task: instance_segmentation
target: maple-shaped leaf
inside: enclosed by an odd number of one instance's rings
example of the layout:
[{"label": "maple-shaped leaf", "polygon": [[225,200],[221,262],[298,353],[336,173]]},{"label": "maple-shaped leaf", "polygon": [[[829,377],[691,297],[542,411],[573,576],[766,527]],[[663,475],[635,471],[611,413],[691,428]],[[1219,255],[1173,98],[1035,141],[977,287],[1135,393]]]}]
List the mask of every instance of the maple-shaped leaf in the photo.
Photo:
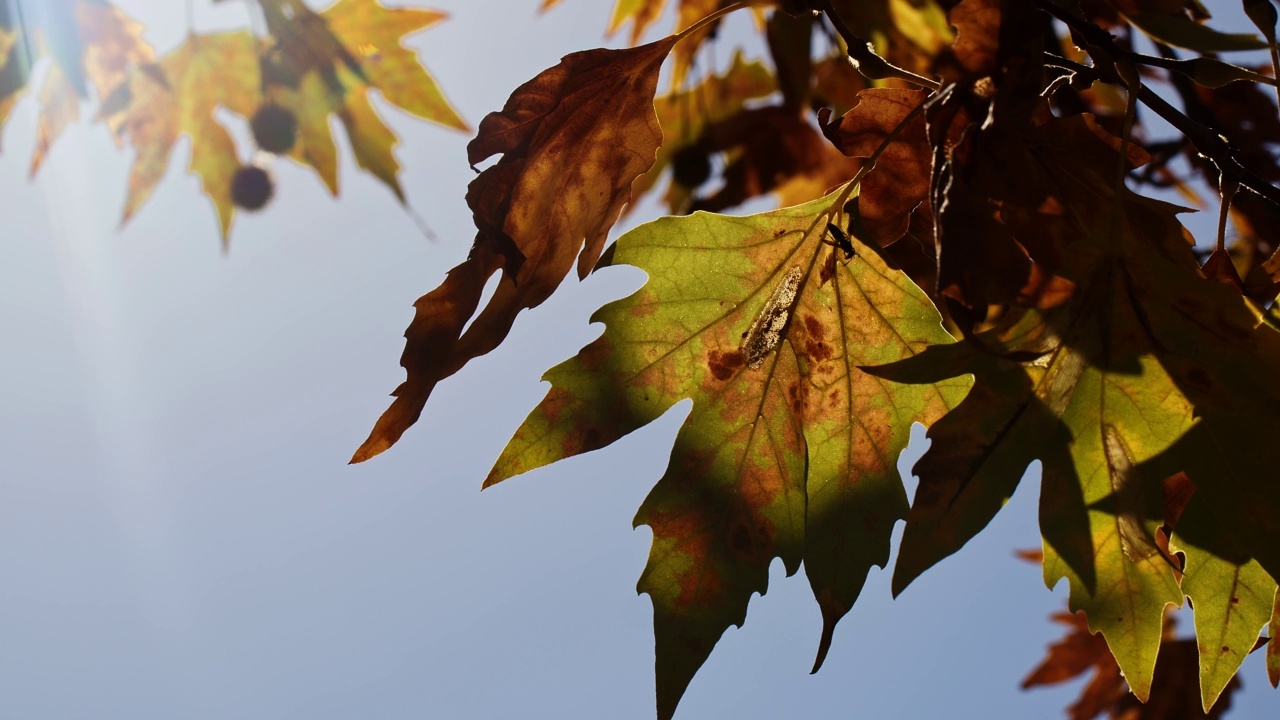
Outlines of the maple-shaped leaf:
[{"label": "maple-shaped leaf", "polygon": [[1199,493],[1194,493],[1174,525],[1169,549],[1185,554],[1185,567],[1181,584],[1183,592],[1191,601],[1194,613],[1202,705],[1207,713],[1231,681],[1271,617],[1277,585],[1258,562],[1240,550],[1227,526],[1221,523]]},{"label": "maple-shaped leaf", "polygon": [[690,204],[691,208],[716,212],[737,206],[752,198],[772,192],[783,206],[801,203],[822,196],[838,185],[851,179],[861,164],[844,156],[822,137],[805,116],[805,111],[778,105],[744,109],[735,115],[707,127],[697,147],[726,154],[730,158],[723,171],[723,184],[713,193]]},{"label": "maple-shaped leaf", "polygon": [[857,104],[837,120],[831,120],[825,109],[818,117],[827,138],[845,155],[856,158],[869,158],[878,153],[877,167],[863,181],[858,199],[859,217],[862,224],[878,243],[886,245],[898,239],[906,232],[911,212],[929,196],[932,173],[933,152],[926,140],[924,119],[921,115],[908,122],[911,115],[926,100],[926,91],[882,88],[859,91]]},{"label": "maple-shaped leaf", "polygon": [[415,8],[388,8],[379,0],[341,0],[318,14],[304,9],[276,20],[274,43],[264,61],[266,69],[265,95],[268,100],[292,111],[298,122],[298,139],[288,156],[313,168],[335,196],[338,192],[336,147],[330,130],[330,117],[337,116],[346,131],[358,165],[381,180],[404,202],[405,196],[397,178],[400,167],[393,154],[398,140],[370,103],[371,89],[376,89],[384,100],[418,117],[456,130],[469,130],[414,51],[404,46],[403,38],[434,26],[448,17],[444,12]]},{"label": "maple-shaped leaf", "polygon": [[1269,625],[1270,638],[1266,650],[1266,662],[1268,677],[1273,688],[1280,687],[1280,589],[1278,589],[1274,602],[1273,612]]},{"label": "maple-shaped leaf", "polygon": [[140,72],[130,80],[131,100],[123,115],[122,126],[136,152],[130,175],[122,223],[132,217],[150,195],[167,170],[172,147],[183,133],[191,138],[190,170],[200,178],[203,191],[213,202],[225,244],[234,208],[231,197],[231,180],[241,161],[233,138],[213,114],[219,106],[248,117],[258,105],[260,89],[257,41],[248,31],[200,35],[192,35],[158,62],[160,76]]},{"label": "maple-shaped leaf", "polygon": [[[1236,545],[1225,559],[1256,592],[1266,593],[1265,571],[1274,576],[1280,489],[1254,449],[1280,442],[1276,426],[1256,419],[1275,416],[1280,397],[1278,337],[1235,291],[1201,277],[1174,208],[1116,188],[1117,152],[1085,117],[1051,121],[1029,134],[1027,171],[1018,174],[1020,211],[999,213],[1015,239],[1054,269],[1056,290],[1028,300],[1035,306],[1010,313],[997,329],[877,373],[893,379],[931,381],[969,371],[978,377],[972,398],[929,430],[933,444],[915,469],[921,480],[904,535],[894,586],[899,591],[923,570],[954,551],[987,524],[1010,494],[1030,459],[1042,460],[1041,529],[1045,539],[1045,581],[1069,577],[1072,610],[1086,610],[1092,630],[1101,630],[1138,698],[1147,697],[1155,662],[1162,609],[1183,597],[1173,562],[1155,543],[1163,477],[1185,470],[1220,526],[1232,527]],[[1237,628],[1205,638],[1214,644],[1203,676],[1206,703],[1220,690],[1230,662],[1248,650],[1246,614]],[[1209,619],[1231,600],[1192,580],[1188,590],[1204,596]],[[1201,571],[1209,575],[1214,563],[1200,557]],[[1073,138],[1069,153],[1062,138]],[[1249,570],[1251,556],[1261,567]]]},{"label": "maple-shaped leaf", "polygon": [[641,267],[650,277],[640,292],[598,310],[592,320],[606,323],[605,333],[573,358],[546,373],[553,388],[515,434],[485,482],[486,486],[557,460],[603,447],[653,420],[683,398],[693,398],[693,409],[676,439],[670,465],[640,509],[634,522],[652,527],[654,544],[639,586],[654,603],[658,715],[668,719],[691,678],[729,625],[742,625],[751,594],[766,591],[770,561],[780,556],[790,574],[803,562],[825,621],[819,663],[835,624],[856,599],[870,567],[887,562],[891,529],[907,508],[895,465],[914,421],[929,422],[959,402],[969,384],[965,378],[927,386],[898,386],[863,373],[856,366],[892,361],[950,341],[932,304],[906,276],[887,267],[875,252],[855,239],[844,249],[826,240],[828,220],[840,212],[834,195],[804,205],[741,218],[702,214],[653,221],[621,237],[610,260]]},{"label": "maple-shaped leaf", "polygon": [[48,0],[23,9],[22,22],[0,31],[5,40],[0,45],[4,58],[4,69],[0,73],[0,124],[4,120],[19,92],[25,85],[32,64],[47,53],[53,60],[39,93],[36,146],[30,165],[30,175],[35,175],[57,139],[69,125],[80,118],[80,105],[87,100],[91,89],[102,102],[113,94],[135,70],[151,65],[155,53],[142,38],[142,26],[105,0]]},{"label": "maple-shaped leaf", "polygon": [[[663,138],[654,166],[633,185],[633,193],[637,198],[656,186],[663,172],[672,166],[673,160],[679,155],[684,162],[707,162],[709,171],[708,150],[700,147],[698,142],[708,124],[722,121],[740,112],[749,101],[763,99],[777,90],[772,72],[762,62],[746,60],[740,52],[735,54],[728,70],[720,74],[708,76],[695,86],[656,98],[654,104]],[[678,181],[673,183],[666,196],[667,207],[674,213],[682,212],[691,198],[691,188],[683,186]]]},{"label": "maple-shaped leaf", "polygon": [[[585,276],[599,257],[610,229],[629,199],[632,182],[651,167],[662,138],[653,107],[659,69],[679,36],[627,50],[598,49],[572,54],[515,90],[501,112],[490,113],[481,123],[478,135],[468,146],[468,156],[473,165],[501,152],[502,158],[472,181],[467,196],[479,232],[468,260],[454,268],[440,287],[418,300],[401,361],[408,378],[393,394],[397,397],[351,460],[360,463],[390,447],[418,417],[437,382],[502,342],[520,310],[540,305],[557,287],[577,261],[579,276]],[[476,314],[484,283],[501,268],[504,275],[486,307]]]},{"label": "maple-shaped leaf", "polygon": [[1176,639],[1174,633],[1175,624],[1172,616],[1166,616],[1151,698],[1147,703],[1140,702],[1127,691],[1125,679],[1102,638],[1090,632],[1088,623],[1083,614],[1056,613],[1051,619],[1069,628],[1067,635],[1050,646],[1048,656],[1021,682],[1024,689],[1068,682],[1093,668],[1093,675],[1083,689],[1078,700],[1067,709],[1070,720],[1092,720],[1101,716],[1116,720],[1217,720],[1231,707],[1231,696],[1241,685],[1240,680],[1232,678],[1221,698],[1208,709],[1202,710],[1196,696],[1194,677],[1197,671],[1197,650],[1194,641]]}]

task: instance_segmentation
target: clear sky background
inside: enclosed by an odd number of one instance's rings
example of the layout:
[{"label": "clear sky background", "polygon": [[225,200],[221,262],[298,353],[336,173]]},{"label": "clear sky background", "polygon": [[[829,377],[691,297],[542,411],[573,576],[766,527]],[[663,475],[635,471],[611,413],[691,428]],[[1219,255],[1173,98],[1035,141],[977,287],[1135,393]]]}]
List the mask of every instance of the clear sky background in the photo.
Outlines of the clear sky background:
[{"label": "clear sky background", "polygon": [[[398,151],[409,200],[441,237],[429,243],[382,185],[357,169],[343,146],[341,199],[331,200],[311,170],[277,161],[278,196],[267,212],[236,218],[229,255],[221,252],[212,208],[186,170],[188,144],[181,142],[165,180],[133,222],[118,229],[130,156],[114,148],[104,127],[81,122],[60,140],[34,183],[25,176],[34,140],[34,104],[29,94],[4,129],[0,184],[0,718],[651,718],[653,711],[651,608],[633,589],[647,555],[650,532],[630,528],[634,511],[663,470],[687,402],[611,448],[534,472],[481,494],[479,484],[508,437],[547,390],[538,377],[601,332],[586,320],[595,308],[638,287],[643,274],[621,268],[568,284],[542,308],[524,314],[505,344],[440,386],[422,419],[393,450],[361,466],[345,465],[404,376],[398,362],[413,303],[464,256],[474,233],[463,197],[469,179],[464,136],[381,107],[403,142]],[[1047,592],[1037,568],[1013,558],[1012,550],[1039,546],[1034,516],[1039,477],[1032,473],[986,533],[892,601],[884,572],[873,571],[863,597],[842,625],[823,671],[808,676],[822,623],[806,582],[774,566],[769,594],[753,599],[745,629],[731,629],[685,695],[679,718],[1060,718],[1079,685],[1022,693],[1016,686],[1060,632],[1046,617],[1064,606],[1065,586]],[[567,0],[548,16],[536,16],[537,0],[434,0],[452,19],[409,40],[473,127],[517,86],[570,51],[601,45],[612,0]],[[174,0],[120,0],[162,53],[178,43],[187,29],[183,4]],[[1280,694],[1268,688],[1259,652],[1246,663],[1234,718],[1280,717]],[[244,26],[248,16],[243,3],[195,0],[198,29]]]}]

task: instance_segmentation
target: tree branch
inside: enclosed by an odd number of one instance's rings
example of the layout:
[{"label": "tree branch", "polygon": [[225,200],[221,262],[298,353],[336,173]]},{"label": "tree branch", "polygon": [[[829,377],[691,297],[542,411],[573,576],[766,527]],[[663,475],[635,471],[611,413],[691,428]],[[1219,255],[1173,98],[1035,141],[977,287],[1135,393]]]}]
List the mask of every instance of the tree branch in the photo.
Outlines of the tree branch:
[{"label": "tree branch", "polygon": [[[1169,123],[1190,141],[1198,153],[1212,161],[1218,168],[1224,181],[1236,182],[1280,207],[1280,190],[1240,164],[1233,154],[1231,143],[1226,137],[1189,117],[1174,107],[1144,84],[1139,83],[1137,99]],[[1090,70],[1099,78],[1110,83],[1125,86],[1115,66],[1116,58],[1138,59],[1135,53],[1119,46],[1112,35],[1086,19],[1074,15],[1050,0],[1031,0],[1037,7],[1065,24],[1078,35],[1095,64]]]}]

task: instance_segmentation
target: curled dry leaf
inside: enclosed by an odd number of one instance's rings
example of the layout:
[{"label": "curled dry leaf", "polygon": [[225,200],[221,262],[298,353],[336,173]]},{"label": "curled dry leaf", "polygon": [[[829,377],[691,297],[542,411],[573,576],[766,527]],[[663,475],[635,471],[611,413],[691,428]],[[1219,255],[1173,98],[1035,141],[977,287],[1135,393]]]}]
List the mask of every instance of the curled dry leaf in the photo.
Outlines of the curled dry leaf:
[{"label": "curled dry leaf", "polygon": [[[393,394],[397,397],[351,460],[360,463],[390,447],[418,417],[437,382],[502,342],[520,310],[537,306],[550,296],[576,262],[582,278],[599,258],[610,228],[629,199],[632,182],[651,167],[662,138],[652,105],[660,67],[676,41],[675,37],[627,50],[596,50],[574,53],[515,90],[502,111],[487,115],[467,151],[473,165],[501,152],[502,158],[473,181],[467,197],[478,231],[470,258],[452,270],[443,285],[414,304],[418,312],[406,333],[407,343],[401,362],[409,376]],[[498,289],[464,334],[461,330],[475,312],[485,281],[500,268],[504,271]]]},{"label": "curled dry leaf", "polygon": [[925,125],[923,116],[914,119],[899,129],[905,119],[925,101],[927,93],[921,90],[875,88],[861,91],[858,95],[859,103],[834,122],[826,110],[818,117],[824,133],[844,155],[857,158],[870,158],[885,140],[897,130],[897,135],[882,152],[874,170],[863,181],[859,197],[859,212],[862,223],[875,241],[882,245],[894,242],[906,232],[910,213],[929,196],[933,154],[925,135]]}]

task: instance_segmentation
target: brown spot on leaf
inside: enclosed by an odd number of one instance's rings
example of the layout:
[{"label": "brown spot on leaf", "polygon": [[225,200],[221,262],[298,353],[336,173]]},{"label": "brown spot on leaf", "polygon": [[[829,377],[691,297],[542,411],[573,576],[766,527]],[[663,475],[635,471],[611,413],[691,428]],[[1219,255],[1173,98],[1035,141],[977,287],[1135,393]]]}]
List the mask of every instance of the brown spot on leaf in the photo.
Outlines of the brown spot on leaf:
[{"label": "brown spot on leaf", "polygon": [[717,380],[725,381],[732,377],[744,364],[744,357],[740,351],[734,350],[723,352],[711,350],[708,357],[708,367],[712,374]]}]

